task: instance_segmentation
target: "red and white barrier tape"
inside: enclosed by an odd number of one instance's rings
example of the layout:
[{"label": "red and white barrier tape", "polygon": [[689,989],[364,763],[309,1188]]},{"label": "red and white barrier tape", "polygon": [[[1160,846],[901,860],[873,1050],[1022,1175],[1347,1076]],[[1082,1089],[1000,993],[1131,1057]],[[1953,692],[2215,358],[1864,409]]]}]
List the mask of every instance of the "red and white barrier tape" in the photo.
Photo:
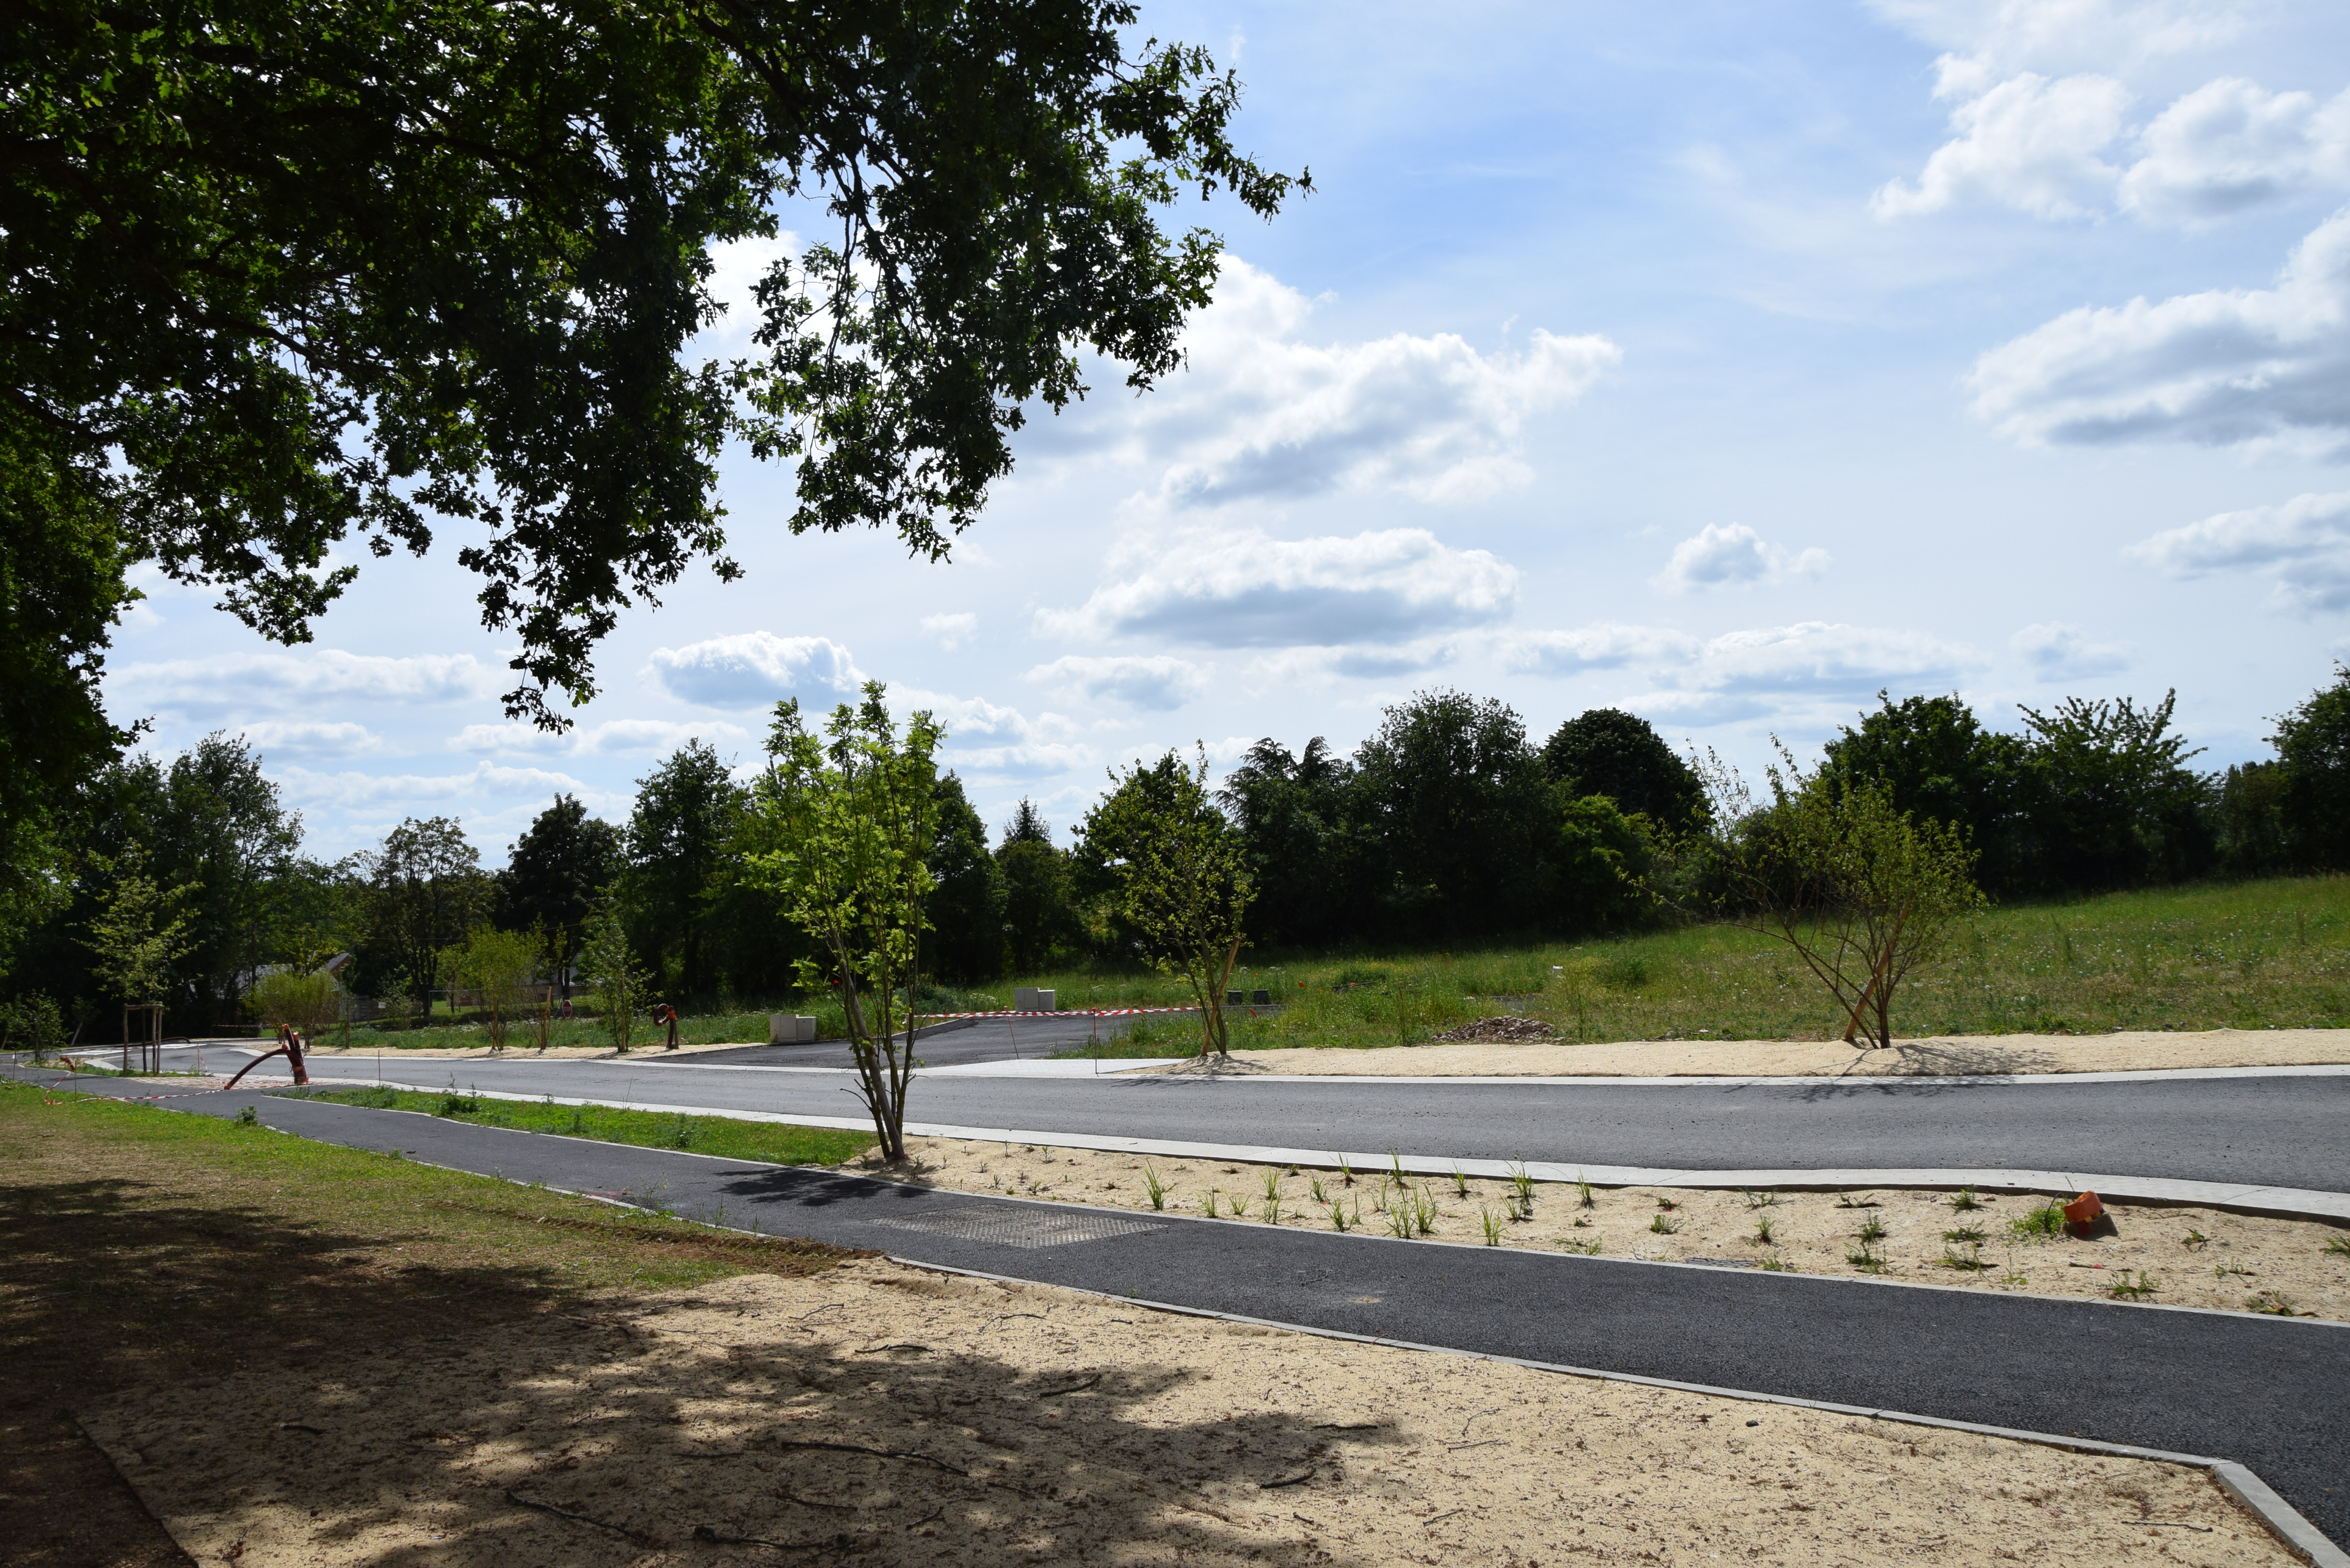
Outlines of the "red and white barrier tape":
[{"label": "red and white barrier tape", "polygon": [[1049,1011],[1001,1010],[941,1014],[915,1014],[916,1018],[926,1023],[985,1018],[1042,1018],[1112,1017],[1201,1011],[1197,1003],[1178,1006],[1102,1009],[1070,1008]]}]

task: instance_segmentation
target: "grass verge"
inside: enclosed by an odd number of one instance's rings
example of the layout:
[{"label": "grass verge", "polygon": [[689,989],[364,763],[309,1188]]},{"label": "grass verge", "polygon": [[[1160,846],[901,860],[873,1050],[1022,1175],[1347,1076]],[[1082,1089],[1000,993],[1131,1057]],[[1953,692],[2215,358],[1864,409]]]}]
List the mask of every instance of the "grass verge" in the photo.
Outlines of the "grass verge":
[{"label": "grass verge", "polygon": [[419,1112],[485,1126],[574,1137],[653,1148],[685,1150],[724,1158],[792,1165],[836,1165],[862,1154],[877,1142],[870,1134],[718,1117],[489,1098],[455,1091],[422,1093],[373,1086],[348,1089],[294,1091],[286,1096],[372,1108]]},{"label": "grass verge", "polygon": [[624,1215],[592,1201],[286,1137],[270,1130],[0,1080],[0,1532],[12,1568],[103,1563],[130,1568],[187,1563],[73,1420],[88,1401],[133,1385],[234,1381],[256,1366],[298,1368],[351,1352],[387,1356],[417,1336],[435,1344],[560,1312],[573,1303],[669,1290],[752,1272],[801,1276],[855,1255],[811,1242],[749,1238],[660,1217]]}]

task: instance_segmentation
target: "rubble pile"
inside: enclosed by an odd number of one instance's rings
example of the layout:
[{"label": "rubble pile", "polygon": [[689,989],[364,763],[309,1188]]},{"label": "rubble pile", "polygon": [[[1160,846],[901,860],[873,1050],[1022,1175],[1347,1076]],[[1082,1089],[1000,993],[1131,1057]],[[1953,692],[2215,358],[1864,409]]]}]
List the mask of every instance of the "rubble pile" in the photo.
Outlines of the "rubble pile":
[{"label": "rubble pile", "polygon": [[1500,1042],[1525,1042],[1555,1039],[1555,1032],[1548,1023],[1524,1016],[1504,1015],[1481,1019],[1433,1036],[1433,1043]]}]

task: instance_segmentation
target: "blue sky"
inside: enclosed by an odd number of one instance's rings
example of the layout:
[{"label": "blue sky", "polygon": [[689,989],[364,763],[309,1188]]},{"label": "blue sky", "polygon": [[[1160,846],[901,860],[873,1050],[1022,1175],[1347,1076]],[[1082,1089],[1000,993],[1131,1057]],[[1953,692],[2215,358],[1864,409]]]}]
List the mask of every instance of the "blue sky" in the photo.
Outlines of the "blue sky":
[{"label": "blue sky", "polygon": [[[215,595],[147,577],[109,666],[117,719],[152,716],[161,752],[223,728],[249,735],[324,855],[367,846],[406,815],[461,816],[492,863],[558,789],[622,818],[636,778],[691,735],[750,766],[777,696],[827,705],[868,676],[946,722],[949,756],[992,823],[1024,794],[1072,824],[1118,763],[1199,742],[1222,761],[1259,736],[1352,747],[1390,701],[1435,684],[1506,699],[1537,737],[1586,707],[1616,704],[1751,765],[1775,734],[1807,751],[1885,690],[1963,692],[1999,726],[2065,695],[2178,695],[2179,722],[2214,764],[2264,755],[2268,720],[2328,679],[2350,633],[2350,8],[2107,0],[1446,7],[1145,4],[1146,32],[1210,45],[1248,84],[1240,140],[1275,166],[1312,166],[1317,191],[1269,225],[1221,204],[1176,211],[1224,234],[1225,280],[1190,335],[1191,369],[1139,400],[1106,372],[1085,405],[1022,436],[1018,470],[945,566],[910,561],[885,537],[791,538],[791,472],[737,455],[723,475],[738,584],[694,573],[604,645],[602,695],[559,740],[514,727],[498,710],[511,649],[482,630],[452,527],[426,561],[372,562],[306,649],[275,649],[211,607]],[[759,258],[733,254],[720,276],[738,299]]]}]

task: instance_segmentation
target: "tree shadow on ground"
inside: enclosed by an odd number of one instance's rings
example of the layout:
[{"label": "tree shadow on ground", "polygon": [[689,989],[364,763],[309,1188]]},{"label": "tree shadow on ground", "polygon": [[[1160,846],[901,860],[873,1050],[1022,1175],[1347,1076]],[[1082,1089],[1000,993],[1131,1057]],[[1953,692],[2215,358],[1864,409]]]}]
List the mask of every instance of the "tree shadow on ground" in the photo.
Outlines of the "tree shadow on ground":
[{"label": "tree shadow on ground", "polygon": [[[1341,1437],[1297,1413],[1219,1410],[1176,1421],[1138,1409],[1200,1378],[1173,1355],[1045,1366],[972,1348],[988,1333],[984,1304],[958,1302],[918,1340],[858,1345],[861,1333],[818,1337],[799,1317],[854,1326],[885,1291],[869,1282],[838,1311],[800,1294],[788,1312],[733,1280],[672,1298],[492,1323],[459,1340],[353,1348],[253,1379],[118,1400],[92,1424],[137,1482],[174,1517],[227,1511],[265,1552],[331,1563],[618,1567],[658,1552],[712,1564],[849,1556],[872,1564],[1026,1562],[1321,1564],[1343,1560],[1295,1521],[1316,1491],[1347,1480]],[[912,1314],[936,1313],[920,1292],[980,1288],[903,1277]],[[1347,1432],[1350,1448],[1383,1434]]]},{"label": "tree shadow on ground", "polygon": [[[0,1188],[0,1356],[10,1369],[0,1388],[0,1559],[16,1567],[184,1562],[78,1430],[77,1411],[123,1388],[234,1381],[258,1366],[302,1369],[341,1355],[354,1340],[393,1345],[542,1316],[577,1290],[557,1268],[518,1262],[456,1266],[403,1256],[437,1240],[426,1228],[366,1233],[296,1220],[250,1203],[197,1196],[159,1180],[111,1176],[57,1180],[26,1179],[22,1162]],[[615,1236],[608,1244],[635,1253],[654,1246],[666,1268],[682,1262],[764,1266],[728,1247],[656,1239]],[[493,1229],[541,1219],[472,1220]]]}]

